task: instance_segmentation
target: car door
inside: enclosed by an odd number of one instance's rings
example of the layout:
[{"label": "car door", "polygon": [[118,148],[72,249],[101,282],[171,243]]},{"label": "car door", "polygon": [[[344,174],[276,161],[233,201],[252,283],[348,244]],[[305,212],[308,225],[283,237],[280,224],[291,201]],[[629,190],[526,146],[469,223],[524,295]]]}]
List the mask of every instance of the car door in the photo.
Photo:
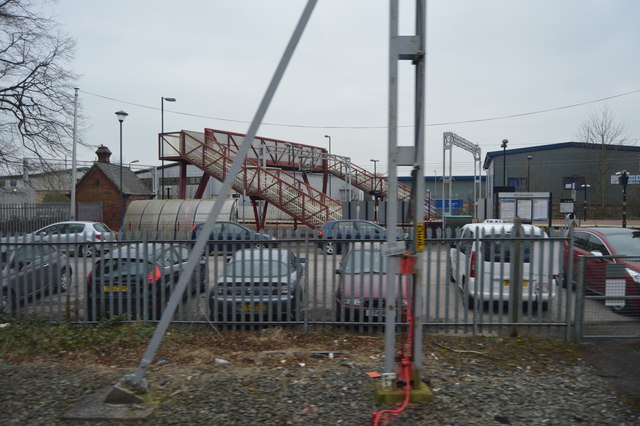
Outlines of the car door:
[{"label": "car door", "polygon": [[16,249],[10,262],[8,267],[9,271],[8,277],[13,291],[18,300],[24,300],[42,293],[44,289],[45,277],[49,275],[50,262],[43,263],[43,259],[37,245],[24,245]]},{"label": "car door", "polygon": [[590,257],[585,258],[585,269],[584,273],[585,287],[589,290],[594,291],[600,294],[605,294],[606,271],[608,265],[614,263],[613,259],[609,258],[603,258],[600,256],[608,256],[611,254],[607,248],[603,240],[597,235],[589,233],[587,241],[589,253],[586,255]]}]

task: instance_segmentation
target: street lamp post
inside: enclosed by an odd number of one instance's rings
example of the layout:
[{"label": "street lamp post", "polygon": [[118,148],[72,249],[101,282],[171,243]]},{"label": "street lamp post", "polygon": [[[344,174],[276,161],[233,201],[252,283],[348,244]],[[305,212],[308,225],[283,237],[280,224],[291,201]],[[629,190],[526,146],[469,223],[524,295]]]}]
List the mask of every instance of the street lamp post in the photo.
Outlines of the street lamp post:
[{"label": "street lamp post", "polygon": [[583,206],[583,212],[584,220],[586,223],[587,217],[587,188],[590,188],[590,185],[585,183],[580,186],[584,189]]},{"label": "street lamp post", "polygon": [[[329,135],[324,135],[325,138],[328,138],[328,151],[329,157],[331,154],[331,136]],[[331,196],[331,183],[332,179],[331,174],[329,174],[329,196]],[[327,163],[327,167],[328,165],[330,160],[328,158]]]},{"label": "street lamp post", "polygon": [[629,175],[627,171],[623,170],[622,172],[618,172],[619,178],[619,182],[622,186],[623,198],[622,223],[622,227],[626,229],[626,207],[627,199],[626,194],[628,181],[629,179]]},{"label": "street lamp post", "polygon": [[508,142],[508,140],[507,139],[503,139],[501,146],[503,149],[503,186],[507,187],[506,174],[506,150]]},{"label": "street lamp post", "polygon": [[123,146],[122,127],[124,119],[129,115],[124,111],[121,110],[115,113],[119,122],[120,140],[119,150],[120,160],[120,198],[120,225],[119,230],[122,234],[123,229],[124,213],[124,199],[123,176]]},{"label": "street lamp post", "polygon": [[530,155],[528,156],[527,157],[527,192],[531,191],[530,190],[530,167],[531,159],[534,158]]},{"label": "street lamp post", "polygon": [[177,99],[170,97],[161,97],[161,143],[160,147],[161,163],[161,186],[162,190],[161,193],[161,197],[164,198],[164,187],[165,183],[164,172],[164,101],[171,102],[175,102]]},{"label": "street lamp post", "polygon": [[377,221],[378,196],[379,192],[377,189],[377,182],[378,182],[376,165],[379,160],[375,159],[371,159],[370,161],[373,162],[374,170],[373,175],[374,173],[374,175],[371,194],[374,196],[375,203],[374,204],[374,221]]}]

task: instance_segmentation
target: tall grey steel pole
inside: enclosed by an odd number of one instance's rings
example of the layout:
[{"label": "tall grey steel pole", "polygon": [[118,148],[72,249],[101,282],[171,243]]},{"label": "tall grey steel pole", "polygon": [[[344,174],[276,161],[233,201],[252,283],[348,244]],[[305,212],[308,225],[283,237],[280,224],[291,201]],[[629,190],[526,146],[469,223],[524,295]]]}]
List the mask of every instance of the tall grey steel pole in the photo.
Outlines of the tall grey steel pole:
[{"label": "tall grey steel pole", "polygon": [[119,232],[123,234],[124,213],[124,209],[125,205],[124,200],[123,172],[123,134],[122,132],[124,119],[129,115],[124,111],[121,110],[115,113],[119,121],[120,139],[119,153],[120,157],[119,171],[120,187],[120,217]]},{"label": "tall grey steel pole", "polygon": [[79,88],[74,88],[75,92],[74,97],[74,110],[73,131],[72,154],[72,161],[71,188],[70,211],[70,220],[76,220],[76,200],[77,162],[77,117],[78,95]]},{"label": "tall grey steel pole", "polygon": [[139,394],[148,392],[148,386],[143,377],[150,366],[172,318],[196,266],[199,262],[200,254],[204,249],[224,202],[228,196],[232,185],[241,168],[262,120],[272,99],[315,6],[318,0],[308,0],[304,10],[274,74],[272,79],[236,155],[202,230],[192,249],[184,269],[163,313],[149,344],[134,374],[125,376],[113,389],[107,397],[106,402],[116,400],[125,392],[132,402],[140,401]]}]

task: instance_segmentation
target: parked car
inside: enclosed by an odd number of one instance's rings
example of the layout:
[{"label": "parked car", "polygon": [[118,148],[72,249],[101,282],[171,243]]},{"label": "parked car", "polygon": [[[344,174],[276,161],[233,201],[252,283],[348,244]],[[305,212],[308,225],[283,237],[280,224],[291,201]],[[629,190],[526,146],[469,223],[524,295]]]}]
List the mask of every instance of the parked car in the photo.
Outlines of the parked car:
[{"label": "parked car", "polygon": [[[87,319],[93,320],[118,314],[128,314],[152,320],[158,320],[169,298],[186,266],[192,247],[176,243],[137,243],[119,247],[95,262],[87,278],[86,291],[86,307]],[[206,256],[202,256],[191,277],[188,288],[182,296],[186,298],[191,293],[205,290],[208,283],[208,264]]]},{"label": "parked car", "polygon": [[105,224],[101,222],[81,221],[69,221],[55,223],[42,228],[28,235],[33,241],[56,243],[57,247],[65,253],[88,257],[108,251],[111,247],[110,243],[116,241],[116,234]]},{"label": "parked car", "polygon": [[[383,243],[377,242],[356,242],[349,245],[336,271],[338,275],[338,286],[336,292],[335,306],[336,321],[375,322],[384,322],[386,317],[385,304],[388,283],[387,268],[387,263],[381,249]],[[398,288],[396,292],[397,300],[401,300],[400,304],[406,307],[407,301],[406,296],[402,296],[402,289]]]},{"label": "parked car", "polygon": [[322,241],[318,243],[323,249],[326,254],[341,253],[343,248],[350,241],[336,241],[339,240],[359,240],[363,239],[382,240],[386,239],[386,229],[379,225],[373,222],[365,220],[357,220],[346,219],[340,220],[327,221],[317,232],[316,238]]},{"label": "parked car", "polygon": [[[273,241],[272,237],[266,234],[254,231],[238,223],[229,221],[217,221],[214,225],[213,229],[210,235],[208,248],[210,253],[221,251],[226,251],[231,253],[243,248],[260,248],[270,246],[269,241]],[[202,229],[205,223],[197,223],[192,227],[191,234],[191,239],[196,240]]]},{"label": "parked car", "polygon": [[72,274],[72,269],[66,256],[51,245],[46,244],[18,243],[10,243],[5,239],[0,244],[0,261],[1,275],[0,282],[2,290],[0,302],[0,311],[16,313],[20,305],[31,299],[58,292],[64,292],[68,289]]},{"label": "parked car", "polygon": [[[450,280],[456,283],[469,308],[474,309],[476,300],[480,303],[491,302],[498,303],[510,301],[510,288],[513,283],[512,273],[514,265],[513,253],[515,248],[514,231],[514,223],[494,222],[466,224],[461,229],[460,239],[451,246],[449,264]],[[546,310],[550,301],[556,297],[562,252],[561,243],[549,239],[548,235],[542,229],[532,225],[523,224],[521,230],[521,253],[520,264],[522,280],[522,288],[520,300],[525,303],[541,303],[542,310]]]},{"label": "parked car", "polygon": [[[573,276],[577,275],[578,258],[585,255],[584,286],[587,291],[604,296],[610,296],[616,291],[615,295],[621,295],[620,289],[614,289],[611,285],[607,289],[607,269],[615,265],[620,265],[620,272],[616,278],[624,280],[624,296],[640,296],[640,229],[615,227],[587,227],[574,229],[574,247],[572,260],[569,259],[568,243],[565,243],[564,260],[564,273],[565,283],[568,279],[567,274],[569,262],[573,261]],[[640,299],[615,299],[604,302],[616,311],[627,311],[640,309]]]},{"label": "parked car", "polygon": [[234,318],[273,320],[293,320],[298,319],[303,299],[303,278],[306,267],[306,259],[298,257],[289,250],[273,248],[245,249],[237,251],[225,265],[222,275],[218,278],[210,297],[210,309],[212,319],[218,321]]}]

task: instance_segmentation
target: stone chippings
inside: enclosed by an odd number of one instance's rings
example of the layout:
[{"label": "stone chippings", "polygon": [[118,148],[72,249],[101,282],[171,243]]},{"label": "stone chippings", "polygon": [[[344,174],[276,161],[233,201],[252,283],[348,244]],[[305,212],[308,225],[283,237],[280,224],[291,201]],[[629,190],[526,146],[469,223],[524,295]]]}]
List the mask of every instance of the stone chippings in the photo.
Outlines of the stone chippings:
[{"label": "stone chippings", "polygon": [[[144,424],[191,424],[241,425],[252,424],[295,425],[311,424],[324,425],[368,425],[376,406],[373,400],[374,380],[364,374],[372,370],[372,365],[360,365],[349,360],[337,358],[322,366],[305,366],[297,362],[284,363],[277,367],[211,363],[204,366],[177,366],[170,363],[155,366],[148,376],[151,388],[161,402]],[[392,423],[400,425],[432,424],[443,425],[496,425],[500,424],[529,425],[548,424],[631,425],[640,424],[640,412],[614,391],[587,364],[571,365],[561,363],[534,368],[509,365],[499,368],[486,365],[483,359],[468,359],[456,366],[435,359],[425,360],[423,375],[434,392],[434,402],[422,405],[412,405]],[[19,425],[84,424],[77,421],[66,421],[60,418],[71,406],[94,392],[113,384],[129,371],[99,367],[92,368],[57,365],[31,366],[4,366],[0,370],[0,423],[4,425]],[[96,421],[85,423],[93,425],[117,423]],[[382,369],[380,362],[374,368]]]}]

